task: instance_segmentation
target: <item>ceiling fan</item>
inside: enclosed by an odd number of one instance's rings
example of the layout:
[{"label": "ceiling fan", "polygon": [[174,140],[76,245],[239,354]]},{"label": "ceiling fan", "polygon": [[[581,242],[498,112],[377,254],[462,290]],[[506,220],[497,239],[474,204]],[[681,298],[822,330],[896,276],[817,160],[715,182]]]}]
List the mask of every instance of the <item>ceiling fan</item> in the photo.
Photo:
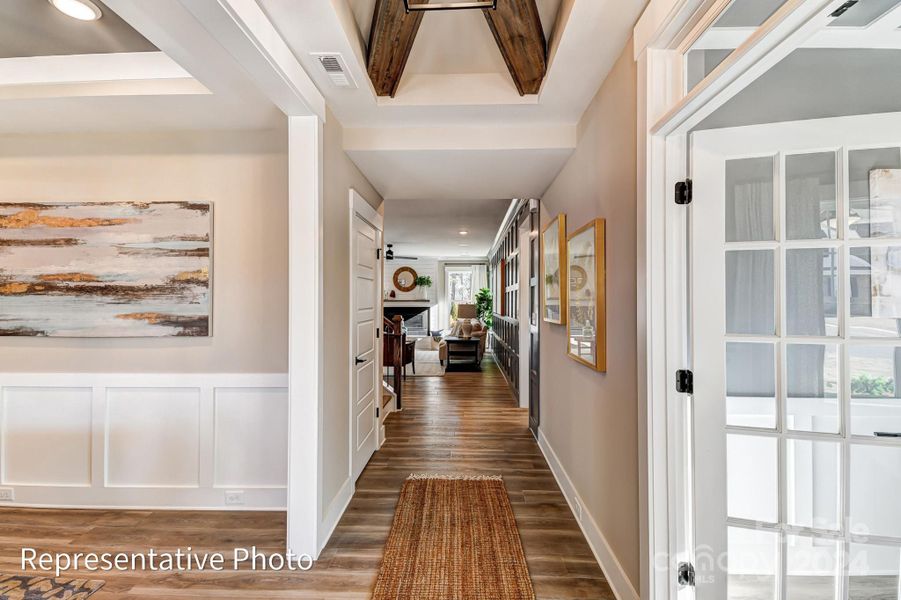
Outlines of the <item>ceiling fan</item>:
[{"label": "ceiling fan", "polygon": [[385,255],[386,260],[392,260],[396,259],[403,260],[418,260],[418,257],[395,255],[393,248],[393,244],[387,244],[387,249]]}]

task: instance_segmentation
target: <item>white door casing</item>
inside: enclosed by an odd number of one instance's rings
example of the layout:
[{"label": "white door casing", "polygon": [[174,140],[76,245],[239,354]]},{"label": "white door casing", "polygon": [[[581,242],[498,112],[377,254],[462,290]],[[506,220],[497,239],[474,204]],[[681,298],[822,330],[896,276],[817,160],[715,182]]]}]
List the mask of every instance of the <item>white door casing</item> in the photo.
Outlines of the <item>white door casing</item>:
[{"label": "white door casing", "polygon": [[684,85],[685,50],[704,32],[700,23],[710,24],[731,4],[726,0],[651,0],[633,32],[635,56],[638,63],[638,256],[639,418],[642,425],[639,438],[641,519],[641,586],[643,599],[693,599],[694,587],[678,585],[677,566],[691,557],[693,545],[684,543],[693,531],[689,475],[692,458],[690,441],[691,397],[676,391],[673,379],[676,370],[689,368],[692,363],[688,341],[688,217],[692,207],[673,203],[673,185],[687,178],[687,132],[831,21],[828,15],[842,4],[842,0],[789,0],[735,52],[731,54],[704,81],[689,92]]},{"label": "white door casing", "polygon": [[690,227],[692,369],[694,373],[692,440],[693,527],[698,600],[733,598],[728,586],[762,589],[773,598],[790,598],[816,585],[823,598],[859,597],[855,581],[898,573],[901,550],[901,516],[895,499],[901,490],[901,439],[876,436],[875,431],[901,432],[897,386],[890,399],[852,389],[851,380],[864,375],[899,374],[901,306],[893,298],[901,238],[901,198],[879,198],[866,177],[881,168],[901,168],[901,113],[823,119],[697,132],[692,135],[691,169],[694,187]]},{"label": "white door casing", "polygon": [[381,337],[378,333],[382,326],[382,274],[378,251],[381,247],[382,225],[381,216],[354,190],[350,191],[351,216],[351,246],[350,250],[351,272],[351,355],[349,359],[351,371],[350,425],[351,441],[351,473],[353,482],[357,479],[379,445],[379,433],[378,410],[381,404]]}]

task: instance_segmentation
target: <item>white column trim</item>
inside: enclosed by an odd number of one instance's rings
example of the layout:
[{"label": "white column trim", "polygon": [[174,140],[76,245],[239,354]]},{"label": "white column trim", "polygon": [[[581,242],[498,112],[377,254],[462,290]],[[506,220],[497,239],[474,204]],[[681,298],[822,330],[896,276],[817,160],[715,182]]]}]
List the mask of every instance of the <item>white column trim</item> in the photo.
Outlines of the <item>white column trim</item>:
[{"label": "white column trim", "polygon": [[289,117],[289,428],[288,493],[288,547],[297,554],[307,554],[317,558],[319,550],[317,541],[319,525],[322,521],[321,489],[322,384],[324,378],[322,361],[323,347],[322,301],[323,287],[322,259],[323,199],[323,123],[317,116],[304,117]]}]

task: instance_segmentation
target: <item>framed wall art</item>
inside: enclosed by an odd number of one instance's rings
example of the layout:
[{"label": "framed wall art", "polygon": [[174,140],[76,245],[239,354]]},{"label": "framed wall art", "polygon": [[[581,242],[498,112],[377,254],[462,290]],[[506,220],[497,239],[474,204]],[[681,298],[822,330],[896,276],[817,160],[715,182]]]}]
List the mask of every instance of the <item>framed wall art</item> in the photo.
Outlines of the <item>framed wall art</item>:
[{"label": "framed wall art", "polygon": [[605,219],[595,219],[567,237],[566,260],[568,278],[567,301],[567,354],[576,361],[601,372],[606,372],[606,272],[605,249]]},{"label": "framed wall art", "polygon": [[211,335],[211,289],[212,211],[210,202],[190,201],[154,202],[33,202],[0,204],[0,325],[0,336],[108,337],[205,337]]},{"label": "framed wall art", "polygon": [[566,324],[566,302],[568,286],[566,284],[566,217],[565,213],[560,213],[542,230],[541,239],[542,252],[541,259],[541,272],[544,279],[544,286],[542,298],[542,317],[545,322],[562,325]]}]

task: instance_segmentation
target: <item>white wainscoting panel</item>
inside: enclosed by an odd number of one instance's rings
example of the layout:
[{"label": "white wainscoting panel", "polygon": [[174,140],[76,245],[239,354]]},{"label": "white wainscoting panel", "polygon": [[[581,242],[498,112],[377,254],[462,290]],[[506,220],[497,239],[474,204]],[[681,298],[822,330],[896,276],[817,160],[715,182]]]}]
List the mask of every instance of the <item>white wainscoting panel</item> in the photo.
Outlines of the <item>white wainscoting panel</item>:
[{"label": "white wainscoting panel", "polygon": [[0,433],[2,465],[0,481],[3,485],[90,486],[92,469],[91,456],[92,434],[92,388],[11,388],[3,389],[2,404],[2,429]]},{"label": "white wainscoting panel", "polygon": [[199,487],[199,478],[200,400],[201,390],[197,388],[107,388],[106,455],[107,459],[106,486],[111,487]]},{"label": "white wainscoting panel", "polygon": [[[220,388],[215,390],[215,475],[214,486],[234,488],[285,488],[287,481],[288,399],[287,390],[268,388]],[[247,452],[247,447],[257,449],[253,452]]]},{"label": "white wainscoting panel", "polygon": [[[0,502],[0,506],[27,506],[284,510],[286,503],[288,441],[287,422],[287,374],[178,374],[0,373],[0,486],[13,489],[14,501]],[[240,492],[238,504],[225,505],[225,492]]]}]

